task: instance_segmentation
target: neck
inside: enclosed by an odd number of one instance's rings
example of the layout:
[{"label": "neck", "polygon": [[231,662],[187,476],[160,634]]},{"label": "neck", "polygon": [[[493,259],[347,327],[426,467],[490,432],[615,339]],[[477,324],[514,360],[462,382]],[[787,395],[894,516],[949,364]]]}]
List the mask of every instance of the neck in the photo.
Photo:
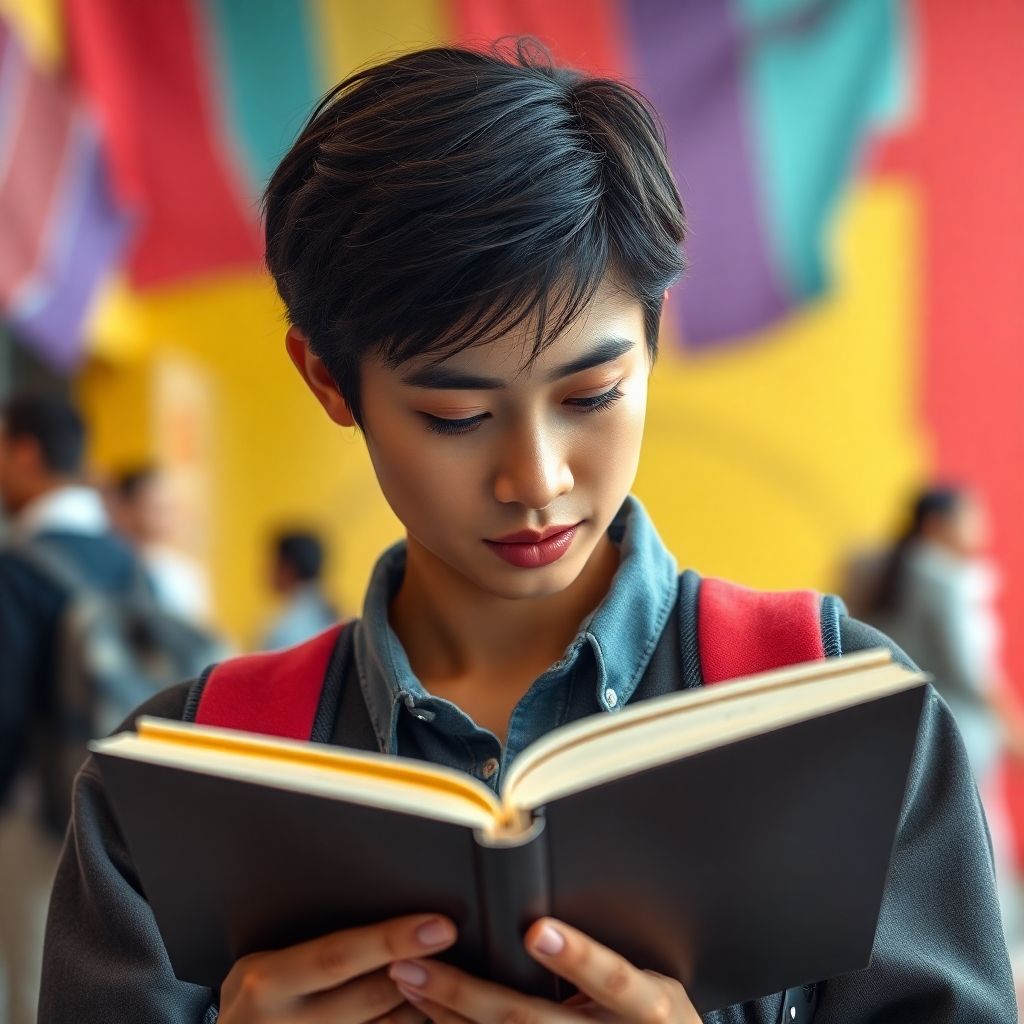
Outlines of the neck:
[{"label": "neck", "polygon": [[562,656],[586,616],[596,608],[607,592],[619,562],[619,551],[605,534],[580,576],[565,590],[546,597],[512,600],[483,592],[410,538],[404,580],[390,607],[390,622],[406,651],[412,669],[420,679],[434,685],[463,680],[486,679],[520,689]]},{"label": "neck", "polygon": [[69,477],[47,475],[27,482],[12,504],[11,512],[15,515],[19,514],[39,499],[45,496],[68,487],[79,485],[79,481]]}]

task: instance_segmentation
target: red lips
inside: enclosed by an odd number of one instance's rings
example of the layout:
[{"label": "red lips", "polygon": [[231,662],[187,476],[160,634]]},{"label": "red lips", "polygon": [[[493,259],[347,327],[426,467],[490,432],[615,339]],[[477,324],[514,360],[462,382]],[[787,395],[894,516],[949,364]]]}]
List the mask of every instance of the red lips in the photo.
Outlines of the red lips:
[{"label": "red lips", "polygon": [[577,527],[579,523],[571,524],[550,526],[541,531],[526,529],[497,538],[492,542],[497,543],[513,543],[536,544],[556,535]]},{"label": "red lips", "polygon": [[552,563],[562,557],[572,544],[580,523],[567,526],[563,525],[549,527],[542,531],[524,530],[509,534],[499,540],[484,540],[485,544],[499,557],[511,565],[525,569],[542,567]]}]

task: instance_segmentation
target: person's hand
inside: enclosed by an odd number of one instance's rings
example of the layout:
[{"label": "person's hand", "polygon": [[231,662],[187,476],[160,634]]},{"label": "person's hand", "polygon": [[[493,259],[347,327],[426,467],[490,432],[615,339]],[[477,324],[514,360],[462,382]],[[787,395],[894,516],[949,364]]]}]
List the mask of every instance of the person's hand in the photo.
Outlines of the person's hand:
[{"label": "person's hand", "polygon": [[392,962],[438,953],[453,944],[457,933],[451,921],[434,915],[415,915],[361,928],[345,930],[278,951],[254,954],[241,958],[231,969],[221,989],[220,1024],[328,1024],[363,1024],[386,1016],[392,1024],[422,1024],[425,1013],[409,1003],[386,972]]},{"label": "person's hand", "polygon": [[418,1007],[436,1024],[504,1024],[515,1020],[519,1024],[568,1024],[585,1019],[653,1024],[700,1024],[700,1018],[680,983],[662,975],[638,969],[617,954],[565,924],[548,918],[536,922],[525,935],[526,952],[554,973],[574,984],[580,992],[569,1001],[561,1004],[521,994],[492,983],[476,979],[455,968],[435,960],[404,960],[391,965],[389,975],[410,1004]]}]

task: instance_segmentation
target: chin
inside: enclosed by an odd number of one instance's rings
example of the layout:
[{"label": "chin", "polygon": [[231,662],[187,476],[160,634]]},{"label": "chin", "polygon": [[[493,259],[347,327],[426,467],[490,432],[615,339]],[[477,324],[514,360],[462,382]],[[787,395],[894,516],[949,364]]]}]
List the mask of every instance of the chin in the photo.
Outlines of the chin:
[{"label": "chin", "polygon": [[551,597],[562,592],[572,585],[579,576],[586,562],[578,565],[573,562],[561,561],[536,569],[523,569],[499,565],[497,569],[477,578],[478,585],[496,596],[511,600]]}]

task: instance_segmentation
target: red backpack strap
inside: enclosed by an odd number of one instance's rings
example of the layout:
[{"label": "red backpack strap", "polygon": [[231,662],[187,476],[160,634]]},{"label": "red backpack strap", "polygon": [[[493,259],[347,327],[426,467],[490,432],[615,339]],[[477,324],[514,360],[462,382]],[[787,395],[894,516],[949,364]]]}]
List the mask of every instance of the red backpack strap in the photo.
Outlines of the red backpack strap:
[{"label": "red backpack strap", "polygon": [[759,592],[716,578],[703,578],[699,584],[697,630],[702,675],[706,685],[802,662],[823,659],[826,655],[822,634],[821,598],[815,591]]},{"label": "red backpack strap", "polygon": [[307,740],[311,738],[329,661],[344,625],[339,624],[303,643],[288,649],[233,658],[217,665],[206,679],[194,719],[198,724],[228,728],[284,738]]}]

